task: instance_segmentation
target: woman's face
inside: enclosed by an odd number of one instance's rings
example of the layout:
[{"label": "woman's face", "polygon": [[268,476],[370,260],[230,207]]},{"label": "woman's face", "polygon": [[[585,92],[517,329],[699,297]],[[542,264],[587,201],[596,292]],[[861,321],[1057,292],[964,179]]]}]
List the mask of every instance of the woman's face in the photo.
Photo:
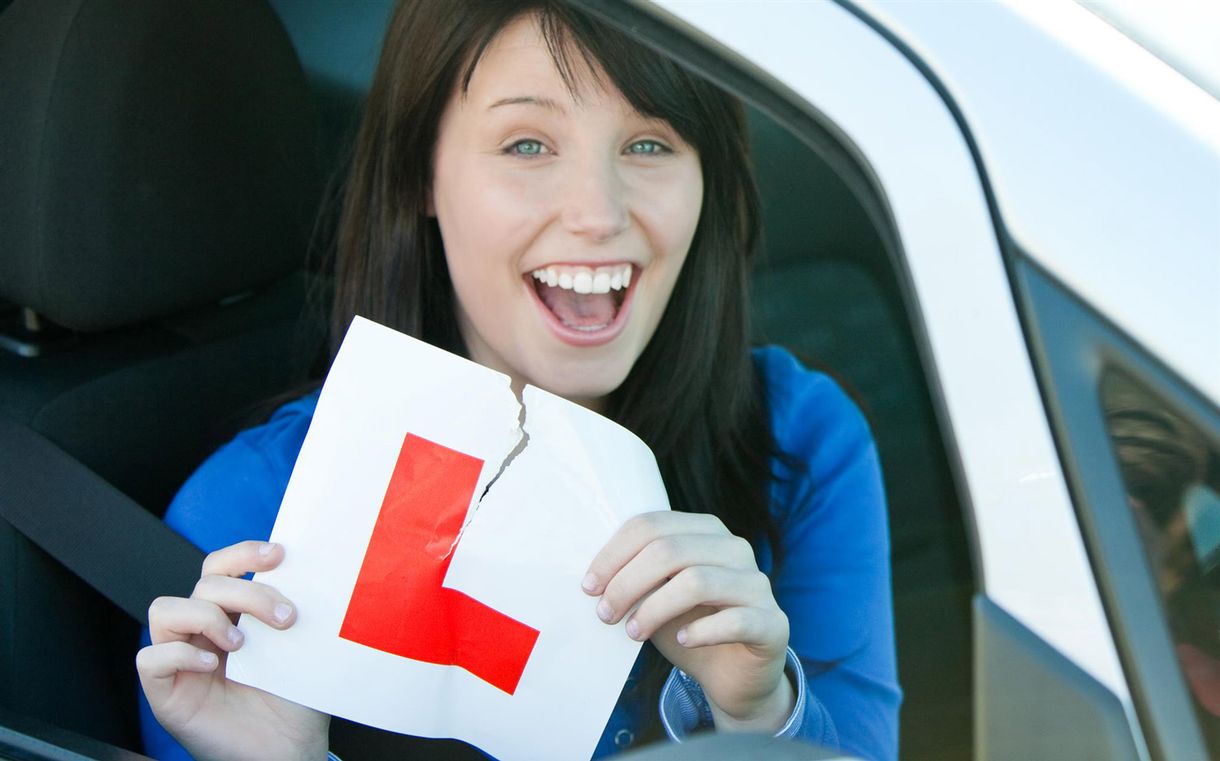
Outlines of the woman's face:
[{"label": "woman's face", "polygon": [[[527,382],[593,407],[623,381],[655,331],[688,252],[700,212],[703,188],[699,157],[668,124],[637,114],[604,75],[605,89],[581,71],[575,98],[560,76],[533,17],[522,17],[505,28],[490,44],[475,69],[465,98],[456,93],[443,114],[436,146],[430,209],[437,218],[457,300],[458,322],[472,359],[511,376],[517,388]],[[574,65],[584,59],[574,52]]]}]

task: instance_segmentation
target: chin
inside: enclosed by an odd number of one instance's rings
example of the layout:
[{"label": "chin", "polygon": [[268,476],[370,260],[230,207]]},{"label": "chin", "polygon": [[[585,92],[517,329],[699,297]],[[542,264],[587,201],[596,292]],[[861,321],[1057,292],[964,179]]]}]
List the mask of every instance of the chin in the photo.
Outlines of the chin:
[{"label": "chin", "polygon": [[630,364],[620,367],[607,367],[598,363],[588,364],[581,363],[575,366],[556,372],[541,374],[532,384],[575,403],[584,403],[601,400],[617,389],[625,380],[631,368]]}]

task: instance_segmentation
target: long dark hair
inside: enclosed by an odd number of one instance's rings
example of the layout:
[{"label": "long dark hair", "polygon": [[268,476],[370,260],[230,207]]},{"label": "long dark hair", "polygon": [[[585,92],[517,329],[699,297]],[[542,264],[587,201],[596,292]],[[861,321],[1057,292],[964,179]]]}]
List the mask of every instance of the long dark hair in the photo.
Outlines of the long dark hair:
[{"label": "long dark hair", "polygon": [[454,297],[436,220],[427,214],[426,201],[432,174],[432,157],[442,112],[456,88],[466,89],[483,50],[503,27],[524,13],[534,13],[561,76],[575,93],[574,52],[594,71],[600,70],[639,113],[667,121],[700,155],[704,182],[702,211],[686,262],[655,334],[621,386],[610,394],[605,413],[640,437],[655,452],[673,509],[716,514],[734,534],[770,546],[776,568],[781,560],[777,528],[769,506],[770,459],[774,451],[764,392],[748,354],[747,274],[758,231],[758,198],[749,164],[747,128],[741,103],[622,33],[554,0],[416,0],[400,3],[390,23],[356,143],[337,230],[335,295],[331,326],[332,354],[355,313],[452,351],[465,354],[455,315]]}]

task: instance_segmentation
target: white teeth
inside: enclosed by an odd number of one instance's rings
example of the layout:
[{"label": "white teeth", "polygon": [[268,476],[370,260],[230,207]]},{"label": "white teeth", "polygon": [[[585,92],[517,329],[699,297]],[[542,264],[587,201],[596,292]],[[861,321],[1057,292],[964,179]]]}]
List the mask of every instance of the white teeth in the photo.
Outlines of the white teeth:
[{"label": "white teeth", "polygon": [[584,266],[552,265],[535,270],[530,274],[533,278],[550,287],[557,287],[583,294],[603,294],[629,287],[633,268],[632,264],[623,264],[593,268]]}]

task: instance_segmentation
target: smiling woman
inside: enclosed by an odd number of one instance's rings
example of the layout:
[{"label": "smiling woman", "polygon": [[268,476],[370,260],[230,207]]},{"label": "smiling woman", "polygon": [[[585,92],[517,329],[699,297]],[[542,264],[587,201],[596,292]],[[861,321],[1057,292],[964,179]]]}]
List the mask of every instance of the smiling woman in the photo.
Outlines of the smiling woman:
[{"label": "smiling woman", "polygon": [[[528,382],[594,406],[621,383],[655,331],[690,248],[703,199],[700,156],[666,121],[640,113],[619,93],[600,66],[594,68],[576,49],[562,48],[569,79],[562,77],[535,17],[524,16],[509,24],[483,51],[464,89],[453,94],[443,114],[435,154],[430,207],[438,221],[457,304],[459,326],[471,359],[510,375],[519,387]],[[522,93],[523,82],[535,90]]]},{"label": "smiling woman", "polygon": [[[590,562],[582,589],[598,599],[598,618],[647,643],[597,746],[597,757],[663,734],[678,741],[695,730],[758,731],[805,738],[879,760],[896,757],[899,690],[896,685],[885,511],[876,451],[861,414],[834,383],[778,349],[749,350],[745,282],[757,232],[757,200],[748,160],[744,114],[739,102],[656,53],[560,2],[400,2],[389,28],[356,145],[337,233],[332,347],[336,349],[354,315],[364,316],[510,375],[516,389],[533,384],[590,407],[636,433],[655,453],[673,511],[645,513],[623,525]],[[137,662],[151,714],[144,717],[148,751],[159,757],[322,757],[330,718],[225,678],[225,657],[244,642],[234,616],[246,612],[281,630],[293,626],[298,611],[279,591],[239,577],[277,566],[290,548],[247,540],[267,538],[317,399],[316,392],[294,402],[216,453],[185,485],[167,513],[166,522],[211,553],[191,599],[161,598],[150,611],[149,642]]]}]

